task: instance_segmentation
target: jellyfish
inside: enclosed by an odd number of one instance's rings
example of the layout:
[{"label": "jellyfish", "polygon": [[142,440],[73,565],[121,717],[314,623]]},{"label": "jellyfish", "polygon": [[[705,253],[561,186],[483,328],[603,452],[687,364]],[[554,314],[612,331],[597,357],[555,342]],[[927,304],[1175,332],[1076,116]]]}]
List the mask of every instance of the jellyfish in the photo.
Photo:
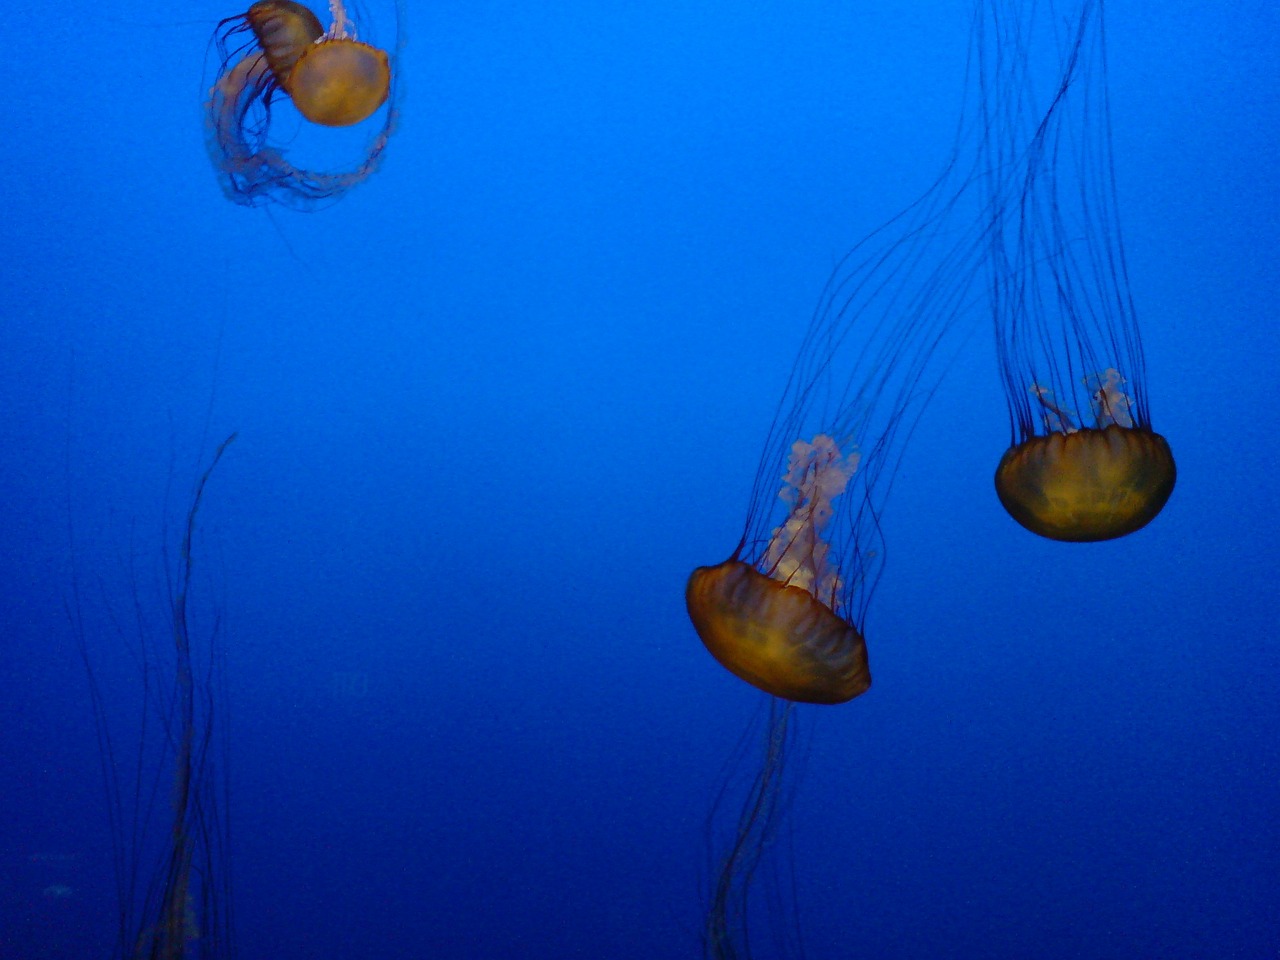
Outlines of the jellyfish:
[{"label": "jellyfish", "polygon": [[[769,930],[774,938],[771,957],[802,953],[794,902],[787,906],[785,870],[767,855],[782,855],[791,788],[787,770],[801,704],[837,706],[865,694],[872,684],[866,636],[866,612],[883,571],[885,509],[909,440],[957,349],[977,322],[989,217],[980,187],[980,153],[973,148],[978,120],[966,110],[940,175],[916,201],[856,245],[834,268],[812,314],[763,445],[739,538],[727,560],[693,570],[686,584],[686,608],[695,631],[714,661],[731,675],[767,694],[769,707],[754,777],[720,793],[709,828],[713,851],[703,942],[709,960],[743,960],[753,955],[752,939]],[[771,923],[751,923],[749,914],[765,908]]]},{"label": "jellyfish", "polygon": [[842,581],[825,535],[835,514],[836,499],[844,494],[857,469],[861,454],[855,448],[845,452],[834,438],[821,432],[809,440],[795,440],[778,496],[787,504],[787,515],[772,531],[756,567],[736,556],[714,567],[697,568],[688,580],[686,596],[690,619],[710,653],[732,673],[776,697],[792,701],[830,704],[846,702],[869,689],[870,676],[865,643],[856,625],[836,612]]},{"label": "jellyfish", "polygon": [[[1070,18],[1059,17],[1052,3],[1047,11],[1008,0],[985,0],[979,6],[978,58],[981,72],[990,222],[988,272],[999,368],[1011,423],[1011,445],[1000,459],[994,479],[998,498],[1011,517],[1028,530],[1058,541],[1099,541],[1122,537],[1142,528],[1159,514],[1173,490],[1177,473],[1168,441],[1152,428],[1143,344],[1128,277],[1117,211],[1107,80],[1103,0],[1084,0]],[[1034,93],[1048,73],[1043,102]]]},{"label": "jellyfish", "polygon": [[[225,819],[228,797],[221,712],[223,703],[217,644],[219,617],[213,609],[207,636],[197,652],[193,643],[191,595],[196,519],[210,475],[235,437],[234,433],[219,445],[210,463],[198,479],[183,523],[177,562],[170,565],[168,550],[164,551],[168,592],[164,628],[159,632],[151,622],[135,580],[131,602],[136,622],[136,654],[142,667],[141,732],[131,801],[116,772],[117,749],[108,724],[104,697],[93,667],[78,577],[73,576],[70,611],[76,642],[87,673],[107,792],[118,904],[115,955],[124,960],[183,960],[188,957],[220,957],[233,955],[229,876],[227,872],[229,833]],[[169,781],[169,817],[158,824],[152,817],[152,800],[165,778]],[[155,636],[162,631],[168,643],[160,644]]]},{"label": "jellyfish", "polygon": [[984,253],[988,216],[975,188],[977,157],[963,161],[959,145],[968,141],[972,126],[963,122],[942,173],[919,199],[864,239],[837,263],[812,315],[764,443],[739,540],[726,561],[694,569],[686,584],[686,605],[691,622],[707,650],[730,673],[770,695],[792,702],[832,705],[850,701],[870,688],[870,675],[862,622],[881,569],[883,509],[907,440],[969,325]]},{"label": "jellyfish", "polygon": [[[358,39],[354,22],[340,0],[330,0],[332,22],[327,31],[312,10],[293,0],[258,0],[245,13],[221,21],[214,36],[221,63],[207,103],[207,147],[226,197],[238,204],[251,207],[271,202],[305,210],[338,199],[376,170],[394,125],[394,108],[383,106],[393,99],[394,69],[387,52]],[[305,169],[294,164],[270,137],[274,107],[286,98],[307,123],[330,128],[356,126],[383,110],[382,124],[364,148],[362,157],[349,169],[332,172]]]}]

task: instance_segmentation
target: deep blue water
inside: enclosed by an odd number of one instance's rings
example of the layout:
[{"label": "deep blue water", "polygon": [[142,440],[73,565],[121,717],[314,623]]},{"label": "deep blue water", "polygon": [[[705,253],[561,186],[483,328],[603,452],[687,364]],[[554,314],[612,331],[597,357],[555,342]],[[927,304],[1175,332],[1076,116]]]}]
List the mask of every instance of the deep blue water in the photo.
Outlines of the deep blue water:
[{"label": "deep blue water", "polygon": [[[200,603],[223,612],[239,957],[678,958],[699,956],[705,821],[723,767],[762,696],[716,666],[684,614],[684,578],[734,549],[764,435],[816,296],[839,255],[927,186],[950,142],[965,72],[969,2],[408,4],[398,127],[381,170],[333,208],[309,214],[241,209],[220,195],[204,149],[202,107],[216,4],[80,6],[10,17],[0,103],[6,160],[0,254],[0,959],[106,957],[116,912],[97,735],[66,606],[78,577],[89,647],[121,752],[128,754],[141,695],[129,632],[132,582],[148,615],[164,615],[155,586],[195,479],[222,437],[240,431],[206,490],[195,562]],[[1048,543],[1016,527],[992,495],[991,472],[1009,436],[988,330],[974,334],[919,425],[885,514],[886,570],[865,625],[876,685],[846,707],[807,710],[810,747],[790,814],[807,954],[819,958],[1260,958],[1280,956],[1280,702],[1276,303],[1280,300],[1280,12],[1269,2],[1188,2],[1108,6],[1116,176],[1155,422],[1178,456],[1179,485],[1161,517],[1131,538],[1089,546]]]}]

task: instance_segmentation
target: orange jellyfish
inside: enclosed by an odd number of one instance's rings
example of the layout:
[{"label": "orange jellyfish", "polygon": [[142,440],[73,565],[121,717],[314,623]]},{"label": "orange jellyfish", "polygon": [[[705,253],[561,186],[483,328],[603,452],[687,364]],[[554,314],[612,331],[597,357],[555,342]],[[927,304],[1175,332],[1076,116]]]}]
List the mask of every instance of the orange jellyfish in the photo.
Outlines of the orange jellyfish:
[{"label": "orange jellyfish", "polygon": [[[305,210],[337,199],[376,170],[392,130],[393,64],[385,51],[357,39],[355,25],[340,0],[330,0],[332,23],[326,31],[313,11],[293,0],[259,0],[243,14],[221,21],[214,37],[221,61],[207,106],[208,149],[225,194],[235,203],[253,207],[270,201]],[[270,138],[275,106],[286,98],[306,122],[328,128],[355,126],[383,111],[382,123],[364,149],[362,157],[348,169],[334,172],[310,170],[293,164]]]},{"label": "orange jellyfish", "polygon": [[[1019,524],[1042,536],[1059,541],[1097,541],[1126,536],[1158,516],[1175,486],[1176,468],[1168,442],[1151,427],[1143,345],[1128,279],[1116,204],[1102,0],[1085,0],[1065,30],[1057,19],[1007,0],[990,0],[979,7],[986,24],[979,44],[989,193],[993,217],[990,234],[990,293],[996,329],[999,366],[1011,421],[1011,444],[996,467],[995,486],[1002,505]],[[1035,103],[1036,89],[1044,89],[1047,102]]]},{"label": "orange jellyfish", "polygon": [[980,270],[986,223],[973,189],[974,171],[960,167],[957,149],[930,191],[848,253],[831,275],[801,345],[758,464],[742,535],[727,561],[693,570],[686,587],[687,613],[707,650],[727,671],[771,695],[793,702],[839,705],[867,691],[871,681],[862,621],[880,571],[882,510],[908,435],[938,384],[944,364],[932,360],[947,351],[943,343],[961,330]]},{"label": "orange jellyfish", "polygon": [[756,563],[745,562],[738,553],[718,566],[697,568],[688,580],[686,598],[689,615],[706,648],[729,672],[775,696],[791,701],[830,704],[846,702],[869,689],[870,677],[865,641],[850,615],[842,616],[844,583],[825,535],[835,515],[837,503],[858,469],[860,456],[849,437],[840,442],[824,432],[809,440],[795,439],[778,496],[788,506],[785,518],[772,531]]},{"label": "orange jellyfish", "polygon": [[[804,340],[760,459],[743,533],[728,560],[693,570],[686,585],[687,614],[707,650],[726,671],[771,696],[758,769],[734,815],[736,787],[724,786],[708,820],[712,880],[703,937],[704,953],[711,960],[736,960],[752,956],[749,914],[753,903],[771,913],[776,956],[798,950],[799,932],[793,909],[779,907],[788,894],[762,862],[784,823],[789,792],[783,786],[797,703],[840,705],[868,691],[871,681],[864,627],[866,608],[882,569],[882,511],[908,436],[937,383],[929,362],[963,304],[979,267],[973,237],[953,245],[941,244],[939,230],[954,217],[955,196],[945,195],[947,177],[902,219],[890,240],[882,229],[853,251],[833,276]],[[763,875],[770,889],[758,892],[754,880]]]},{"label": "orange jellyfish", "polygon": [[[114,955],[124,960],[180,960],[195,956],[212,958],[234,956],[228,865],[227,782],[222,686],[218,673],[221,657],[216,647],[219,618],[214,608],[205,645],[193,651],[191,590],[196,519],[209,478],[236,434],[222,442],[196,485],[182,529],[178,561],[165,572],[168,594],[163,626],[151,624],[136,581],[131,601],[136,629],[135,653],[141,665],[141,732],[130,800],[118,778],[115,745],[108,726],[106,705],[89,654],[89,634],[77,578],[73,576],[71,615],[76,642],[87,672],[106,786],[118,903],[117,944]],[[167,778],[170,782],[169,816],[155,823],[153,805]]]},{"label": "orange jellyfish", "polygon": [[738,784],[723,789],[709,820],[712,873],[703,939],[704,954],[712,960],[735,960],[752,956],[752,904],[770,913],[775,956],[796,952],[800,937],[793,911],[777,907],[788,898],[763,860],[783,825],[790,791],[783,788],[798,704],[841,705],[868,691],[871,681],[865,630],[868,605],[882,571],[885,506],[908,441],[965,329],[975,320],[987,221],[977,175],[977,152],[959,149],[972,140],[974,124],[962,122],[949,160],[929,191],[858,245],[835,267],[810,321],[763,447],[740,537],[727,560],[692,571],[685,592],[689,618],[709,654],[730,674],[771,696],[758,771],[743,791]]}]

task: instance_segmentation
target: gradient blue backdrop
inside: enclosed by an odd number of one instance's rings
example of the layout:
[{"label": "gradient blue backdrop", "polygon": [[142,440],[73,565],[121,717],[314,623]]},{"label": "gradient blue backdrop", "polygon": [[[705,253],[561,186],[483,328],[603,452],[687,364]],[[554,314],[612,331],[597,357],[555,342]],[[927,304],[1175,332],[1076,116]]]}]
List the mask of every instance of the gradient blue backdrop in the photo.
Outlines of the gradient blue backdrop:
[{"label": "gradient blue backdrop", "polygon": [[[697,957],[704,820],[723,763],[759,699],[710,660],[684,617],[684,577],[733,549],[764,432],[810,309],[835,258],[929,183],[950,140],[966,59],[968,0],[408,4],[400,125],[379,173],[335,208],[310,216],[239,209],[220,196],[203,149],[204,54],[215,21],[237,11],[201,0],[174,7],[70,2],[11,15],[0,79],[4,161],[0,237],[0,959],[103,957],[115,928],[108,841],[88,691],[67,620],[70,518],[92,611],[123,594],[122,560],[136,554],[144,583],[155,577],[167,500],[171,516],[218,439],[241,431],[207,493],[200,580],[226,607],[237,915],[242,957],[680,958]],[[1156,423],[1178,455],[1179,487],[1158,521],[1122,542],[1067,547],[1030,537],[1001,512],[990,476],[1009,435],[987,330],[975,336],[922,422],[889,505],[887,570],[866,626],[877,684],[851,706],[820,711],[793,816],[809,958],[1275,958],[1280,947],[1280,708],[1277,704],[1277,363],[1280,11],[1263,0],[1109,4],[1117,177]],[[138,692],[131,660],[108,630],[89,637],[114,717],[127,730]]]}]

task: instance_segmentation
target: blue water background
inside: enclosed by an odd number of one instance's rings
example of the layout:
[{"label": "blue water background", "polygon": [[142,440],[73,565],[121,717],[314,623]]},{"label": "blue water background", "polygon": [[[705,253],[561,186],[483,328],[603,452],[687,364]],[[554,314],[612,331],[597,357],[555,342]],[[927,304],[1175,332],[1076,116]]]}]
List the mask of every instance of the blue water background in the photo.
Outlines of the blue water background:
[{"label": "blue water background", "polygon": [[[724,764],[761,698],[711,661],[686,620],[681,591],[690,568],[724,559],[736,544],[761,443],[813,303],[838,256],[930,183],[950,142],[966,66],[968,2],[880,2],[409,4],[399,124],[382,169],[335,208],[309,215],[242,210],[221,197],[203,147],[205,49],[217,19],[235,12],[200,0],[178,7],[68,3],[11,17],[0,79],[5,168],[0,193],[0,958],[105,957],[116,916],[97,738],[68,618],[73,539],[93,659],[124,751],[140,696],[135,664],[103,615],[129,608],[132,579],[152,609],[162,549],[217,441],[239,430],[201,508],[196,587],[224,610],[237,928],[242,958],[697,958],[706,818]],[[987,329],[979,328],[922,421],[888,504],[886,572],[865,625],[876,684],[850,706],[810,711],[811,746],[791,815],[808,958],[1275,958],[1280,950],[1280,702],[1276,303],[1280,301],[1280,13],[1270,2],[1110,4],[1111,86],[1121,215],[1147,355],[1152,418],[1178,456],[1178,490],[1151,527],[1120,542],[1073,546],[1037,540],[1006,517],[990,481],[1009,432]]]}]

